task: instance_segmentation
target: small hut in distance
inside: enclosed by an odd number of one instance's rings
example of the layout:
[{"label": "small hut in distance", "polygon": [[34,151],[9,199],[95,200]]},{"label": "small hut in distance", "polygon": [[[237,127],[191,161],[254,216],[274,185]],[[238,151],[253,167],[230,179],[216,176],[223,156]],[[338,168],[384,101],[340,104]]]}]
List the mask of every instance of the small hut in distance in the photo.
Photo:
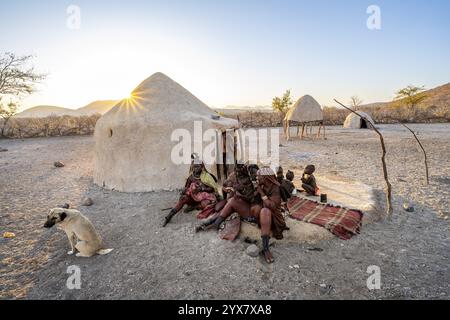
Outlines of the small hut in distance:
[{"label": "small hut in distance", "polygon": [[305,133],[305,125],[310,125],[319,124],[317,136],[320,137],[321,128],[323,127],[323,133],[325,138],[325,128],[323,125],[323,113],[322,109],[320,105],[313,97],[309,95],[305,95],[298,100],[288,111],[283,121],[285,134],[288,141],[290,138],[290,126],[297,126],[297,137],[299,134],[299,126],[302,125],[301,139],[303,138]]},{"label": "small hut in distance", "polygon": [[[344,123],[343,127],[347,129],[365,129],[369,128],[369,124],[362,118],[356,114],[354,113],[350,113],[347,117]],[[374,121],[370,115],[366,113],[361,111],[357,111],[360,115],[368,120],[372,125],[376,125]]]}]

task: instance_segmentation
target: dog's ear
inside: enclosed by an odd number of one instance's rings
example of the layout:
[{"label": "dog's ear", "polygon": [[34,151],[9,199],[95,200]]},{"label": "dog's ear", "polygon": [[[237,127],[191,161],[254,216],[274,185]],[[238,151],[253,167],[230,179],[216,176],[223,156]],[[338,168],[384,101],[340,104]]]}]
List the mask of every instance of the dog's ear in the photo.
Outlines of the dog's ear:
[{"label": "dog's ear", "polygon": [[61,214],[60,212],[59,218],[60,216],[60,221],[64,221],[64,220],[67,216],[67,214],[64,210]]}]

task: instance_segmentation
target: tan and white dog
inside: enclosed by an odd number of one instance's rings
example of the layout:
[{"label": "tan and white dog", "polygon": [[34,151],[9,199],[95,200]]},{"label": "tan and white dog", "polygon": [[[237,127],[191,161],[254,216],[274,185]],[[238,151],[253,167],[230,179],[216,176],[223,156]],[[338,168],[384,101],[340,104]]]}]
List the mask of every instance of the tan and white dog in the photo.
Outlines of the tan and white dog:
[{"label": "tan and white dog", "polygon": [[44,227],[50,228],[56,225],[58,229],[65,231],[69,240],[71,247],[71,251],[68,252],[69,255],[74,254],[77,249],[76,257],[90,257],[96,254],[104,255],[109,253],[114,249],[102,249],[102,241],[100,236],[93,225],[88,218],[75,209],[54,208],[49,211]]}]

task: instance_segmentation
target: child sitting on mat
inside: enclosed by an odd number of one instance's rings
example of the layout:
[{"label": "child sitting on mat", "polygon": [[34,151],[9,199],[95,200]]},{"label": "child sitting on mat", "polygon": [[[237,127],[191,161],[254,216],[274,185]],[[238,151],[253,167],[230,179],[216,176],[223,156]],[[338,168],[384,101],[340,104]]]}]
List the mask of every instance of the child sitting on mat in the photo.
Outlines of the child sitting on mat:
[{"label": "child sitting on mat", "polygon": [[316,180],[313,174],[315,171],[315,166],[313,165],[307,165],[305,169],[301,179],[302,183],[302,188],[305,190],[307,194],[313,196],[317,196],[319,193],[319,189],[317,186]]}]

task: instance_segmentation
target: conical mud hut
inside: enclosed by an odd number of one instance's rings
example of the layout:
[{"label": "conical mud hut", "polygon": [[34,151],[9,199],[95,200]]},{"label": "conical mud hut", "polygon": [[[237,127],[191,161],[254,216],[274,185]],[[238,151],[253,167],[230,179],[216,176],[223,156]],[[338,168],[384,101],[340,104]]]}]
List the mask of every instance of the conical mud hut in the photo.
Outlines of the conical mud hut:
[{"label": "conical mud hut", "polygon": [[[175,148],[179,144],[177,132],[185,133],[191,146],[204,146],[208,144],[203,142],[201,134],[194,134],[194,127],[199,128],[204,132],[209,129],[216,129],[219,134],[225,130],[238,128],[238,121],[222,117],[180,85],[162,73],[156,73],[142,82],[132,93],[130,98],[124,99],[98,120],[95,130],[94,182],[101,186],[111,189],[127,192],[141,192],[178,189],[183,187],[184,180],[189,170],[190,153],[183,156],[188,159],[180,164]],[[218,145],[218,150],[224,147]],[[177,159],[173,159],[176,152]],[[182,150],[186,153],[190,150]]]}]

